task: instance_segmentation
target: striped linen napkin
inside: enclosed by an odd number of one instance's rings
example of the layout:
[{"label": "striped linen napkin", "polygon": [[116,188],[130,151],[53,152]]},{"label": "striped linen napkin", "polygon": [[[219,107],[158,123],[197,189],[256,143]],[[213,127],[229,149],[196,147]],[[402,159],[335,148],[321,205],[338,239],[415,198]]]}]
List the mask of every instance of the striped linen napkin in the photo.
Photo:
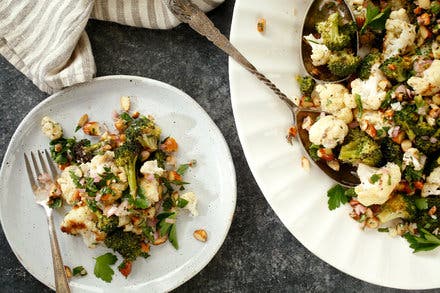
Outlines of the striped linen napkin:
[{"label": "striped linen napkin", "polygon": [[[126,25],[156,29],[169,29],[180,23],[166,7],[162,0],[0,0],[0,53],[19,70],[29,78],[44,92],[53,93],[65,87],[92,79],[96,72],[91,46],[87,35],[84,29],[89,18],[115,22]],[[193,0],[202,10],[208,11],[221,4],[224,0]]]}]

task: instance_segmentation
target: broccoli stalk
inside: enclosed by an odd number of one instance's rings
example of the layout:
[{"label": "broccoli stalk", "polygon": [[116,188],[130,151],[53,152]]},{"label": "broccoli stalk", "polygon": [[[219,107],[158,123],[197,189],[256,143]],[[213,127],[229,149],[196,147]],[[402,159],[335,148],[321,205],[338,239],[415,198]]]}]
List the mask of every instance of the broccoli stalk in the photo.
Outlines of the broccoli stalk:
[{"label": "broccoli stalk", "polygon": [[341,148],[338,159],[345,163],[349,163],[353,165],[357,165],[361,163],[371,166],[377,166],[380,162],[382,158],[382,154],[379,145],[367,134],[359,129],[352,129],[347,136],[344,143]]},{"label": "broccoli stalk", "polygon": [[413,199],[409,197],[400,194],[396,194],[381,206],[381,210],[377,216],[381,223],[385,223],[398,218],[410,220],[417,216],[417,209]]},{"label": "broccoli stalk", "polygon": [[319,22],[316,27],[317,31],[320,33],[324,43],[330,50],[335,51],[339,51],[350,46],[351,41],[351,37],[356,31],[354,24],[349,24],[341,25],[341,17],[338,13],[334,13],[325,21]]},{"label": "broccoli stalk", "polygon": [[139,155],[139,148],[137,144],[127,141],[115,150],[115,162],[117,166],[123,167],[126,174],[131,196],[134,199],[136,199],[137,193],[137,176],[135,167],[137,159]]}]

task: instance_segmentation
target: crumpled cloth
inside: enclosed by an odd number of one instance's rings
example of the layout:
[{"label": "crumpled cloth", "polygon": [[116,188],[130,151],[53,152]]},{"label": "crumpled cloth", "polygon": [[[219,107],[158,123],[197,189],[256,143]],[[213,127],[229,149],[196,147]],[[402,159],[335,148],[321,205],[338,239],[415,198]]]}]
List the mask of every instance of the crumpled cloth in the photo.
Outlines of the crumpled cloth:
[{"label": "crumpled cloth", "polygon": [[[176,26],[180,23],[168,9],[162,0],[0,0],[0,53],[20,71],[32,80],[34,84],[44,92],[53,93],[65,87],[92,79],[96,72],[96,68],[89,39],[84,29],[90,18],[115,22],[125,25],[155,29],[168,29]],[[206,12],[221,4],[225,0],[193,0],[193,2]]]}]

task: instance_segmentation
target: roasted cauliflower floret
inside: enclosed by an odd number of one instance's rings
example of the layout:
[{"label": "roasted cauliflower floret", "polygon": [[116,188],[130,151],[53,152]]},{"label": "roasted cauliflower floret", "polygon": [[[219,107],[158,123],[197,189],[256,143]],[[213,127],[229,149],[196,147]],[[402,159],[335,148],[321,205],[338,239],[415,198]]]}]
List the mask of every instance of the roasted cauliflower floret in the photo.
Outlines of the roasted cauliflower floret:
[{"label": "roasted cauliflower floret", "polygon": [[158,164],[157,160],[153,160],[144,162],[140,170],[140,172],[144,175],[157,175],[161,176],[165,170],[159,167],[158,168]]},{"label": "roasted cauliflower floret", "polygon": [[197,204],[198,202],[197,196],[192,192],[187,192],[179,197],[188,201],[187,205],[184,207],[194,216],[198,216]]},{"label": "roasted cauliflower floret", "polygon": [[360,179],[361,183],[354,188],[358,201],[365,206],[369,206],[375,204],[383,204],[389,199],[393,191],[401,179],[401,174],[400,167],[394,163],[387,163],[383,168],[377,168],[371,167],[361,163],[358,168],[357,173]]},{"label": "roasted cauliflower floret", "polygon": [[424,96],[428,96],[433,95],[440,92],[440,60],[434,60],[428,69],[424,70],[422,77],[413,76],[408,80],[408,84],[412,87],[417,94]]},{"label": "roasted cauliflower floret", "polygon": [[342,143],[345,137],[348,133],[348,126],[341,120],[332,115],[321,117],[321,118],[312,125],[309,132],[309,137],[311,142],[316,145],[322,145],[326,148],[332,148],[336,147],[340,143]]},{"label": "roasted cauliflower floret", "polygon": [[440,167],[436,167],[430,174],[427,178],[422,190],[422,197],[426,197],[430,195],[440,195]]},{"label": "roasted cauliflower floret", "polygon": [[150,180],[146,178],[142,178],[139,180],[139,184],[140,192],[142,192],[148,200],[149,202],[153,204],[157,202],[161,199],[160,189],[159,186],[159,182],[155,179]]},{"label": "roasted cauliflower floret", "polygon": [[70,212],[66,215],[61,225],[61,231],[73,235],[81,235],[84,241],[88,247],[94,247],[98,244],[104,241],[106,234],[98,229],[96,225],[98,220],[96,215],[89,209],[87,205],[83,204],[74,206]]},{"label": "roasted cauliflower floret", "polygon": [[72,177],[72,174],[77,177],[82,177],[83,173],[79,167],[75,165],[73,165],[65,168],[62,172],[60,176],[57,181],[60,186],[62,192],[62,196],[70,206],[81,200],[81,196],[79,191]]},{"label": "roasted cauliflower floret", "polygon": [[353,117],[351,109],[357,107],[352,97],[344,86],[340,84],[332,83],[326,83],[324,84],[318,84],[315,89],[312,95],[313,100],[317,102],[320,106],[322,110],[333,115],[346,123],[350,123],[352,121]]},{"label": "roasted cauliflower floret", "polygon": [[359,78],[351,82],[352,92],[352,96],[359,95],[361,100],[363,109],[366,110],[378,110],[386,96],[387,90],[391,85],[390,83],[379,69],[380,64],[378,63],[371,68],[371,75],[367,80],[363,80]]},{"label": "roasted cauliflower floret", "polygon": [[402,55],[410,51],[414,48],[414,45],[416,37],[416,26],[410,23],[409,18],[405,9],[402,8],[396,11],[392,11],[385,25],[386,31],[384,42],[384,59],[399,55]]},{"label": "roasted cauliflower floret", "polygon": [[56,122],[47,116],[43,117],[41,122],[42,132],[51,140],[53,140],[61,138],[63,134],[63,130],[60,124]]},{"label": "roasted cauliflower floret", "polygon": [[315,38],[312,34],[309,35],[304,37],[304,38],[309,44],[312,48],[312,56],[311,54],[312,64],[315,66],[321,66],[327,64],[331,55],[331,52],[323,42],[321,38],[319,39]]}]

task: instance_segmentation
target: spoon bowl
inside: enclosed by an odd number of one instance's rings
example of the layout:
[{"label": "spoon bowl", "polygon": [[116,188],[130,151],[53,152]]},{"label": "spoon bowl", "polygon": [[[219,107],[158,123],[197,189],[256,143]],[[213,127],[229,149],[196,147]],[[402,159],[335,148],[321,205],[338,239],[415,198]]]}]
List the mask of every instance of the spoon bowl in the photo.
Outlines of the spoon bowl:
[{"label": "spoon bowl", "polygon": [[[291,111],[293,125],[297,125],[297,122],[302,123],[303,119],[308,116],[316,117],[323,112],[319,110],[303,108],[299,107],[289,98],[271,81],[263,74],[257,70],[255,66],[236,49],[229,41],[214,25],[204,12],[199,9],[195,4],[188,0],[165,0],[166,5],[179,20],[186,23],[197,32],[204,36],[219,48],[225,52],[267,86],[274,92],[276,96],[288,106]],[[324,162],[318,162],[317,165],[326,174],[342,185],[347,186],[353,186],[358,184],[359,180],[349,168],[343,168],[338,172],[333,170]],[[309,147],[311,143],[308,136],[308,132],[297,126],[299,134],[298,137],[300,142],[303,146],[305,152],[309,155]]]},{"label": "spoon bowl", "polygon": [[[342,78],[331,73],[327,66],[314,66],[311,59],[312,49],[308,42],[303,37],[311,34],[316,35],[316,24],[323,21],[326,21],[330,15],[336,12],[340,14],[344,22],[353,22],[355,19],[349,7],[345,1],[341,0],[313,0],[307,11],[303,24],[301,36],[301,58],[304,69],[310,75],[317,81],[330,82],[341,82],[349,78],[349,76]],[[351,49],[354,54],[357,55],[359,42],[357,32],[356,35],[351,42]]]},{"label": "spoon bowl", "polygon": [[298,131],[297,136],[300,141],[302,146],[309,157],[325,174],[336,181],[340,184],[346,187],[353,187],[360,184],[359,178],[356,172],[357,168],[350,164],[343,163],[339,162],[340,166],[339,171],[334,170],[328,165],[326,161],[322,160],[315,161],[311,158],[309,149],[312,144],[309,139],[309,134],[307,130],[301,127],[303,120],[309,117],[314,121],[316,121],[316,118],[323,112],[319,111],[315,111],[299,110],[294,112],[296,125]]}]

